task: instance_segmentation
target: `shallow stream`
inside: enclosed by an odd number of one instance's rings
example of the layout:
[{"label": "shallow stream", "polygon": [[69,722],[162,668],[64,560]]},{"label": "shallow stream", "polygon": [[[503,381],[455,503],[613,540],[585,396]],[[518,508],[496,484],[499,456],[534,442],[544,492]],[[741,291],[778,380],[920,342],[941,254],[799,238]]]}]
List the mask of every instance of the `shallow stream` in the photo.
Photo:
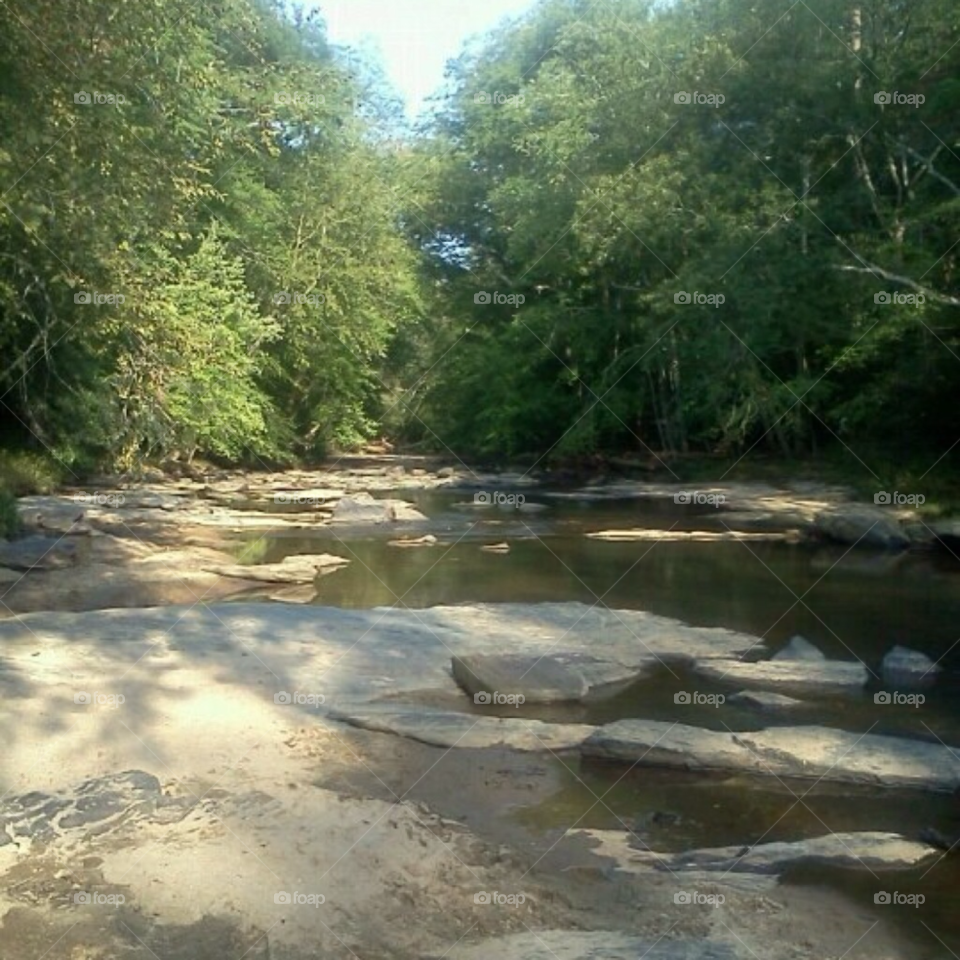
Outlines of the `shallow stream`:
[{"label": "shallow stream", "polygon": [[[527,510],[474,506],[471,492],[401,493],[428,517],[427,523],[356,528],[327,526],[310,535],[253,536],[239,553],[246,562],[275,562],[293,554],[329,552],[349,557],[351,565],[317,581],[317,604],[348,607],[401,605],[414,608],[457,603],[575,601],[616,609],[640,609],[700,626],[723,627],[758,635],[773,653],[795,634],[802,634],[832,658],[863,660],[874,675],[861,695],[812,698],[790,714],[761,713],[728,703],[713,708],[675,703],[679,691],[731,695],[737,687],[710,684],[675,666],[664,667],[611,700],[589,706],[521,706],[520,715],[555,721],[601,723],[625,717],[643,717],[738,731],[776,724],[808,723],[940,741],[960,747],[960,563],[948,553],[919,552],[898,555],[810,544],[762,541],[670,541],[607,542],[586,537],[592,531],[643,527],[659,530],[723,530],[722,512],[659,500],[578,501],[527,490]],[[650,848],[664,851],[795,839],[848,830],[889,830],[913,838],[927,826],[954,838],[960,835],[960,800],[952,796],[762,778],[708,776],[564,758],[555,758],[564,786],[546,802],[511,810],[509,815],[536,834],[575,826],[634,830]],[[916,938],[921,957],[960,955],[960,848],[956,854],[920,871],[873,876],[869,871],[804,868],[790,873],[793,882],[824,884],[845,892],[879,917],[895,916]],[[919,649],[940,662],[945,670],[920,706],[877,703],[874,694],[889,691],[879,678],[881,658],[896,643]],[[925,894],[924,908],[874,904],[874,894],[891,891]],[[389,539],[434,534],[440,542],[428,548],[397,548]],[[508,542],[509,553],[487,552],[481,546]],[[465,696],[457,709],[476,709]]]}]

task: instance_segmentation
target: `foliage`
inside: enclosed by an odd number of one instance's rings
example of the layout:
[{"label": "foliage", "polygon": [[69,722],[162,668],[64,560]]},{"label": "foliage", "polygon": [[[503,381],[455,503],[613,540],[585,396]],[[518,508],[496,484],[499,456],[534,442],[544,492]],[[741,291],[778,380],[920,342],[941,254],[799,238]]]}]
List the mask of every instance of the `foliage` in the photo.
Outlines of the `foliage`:
[{"label": "foliage", "polygon": [[[788,9],[770,0],[684,0],[669,5],[627,0],[612,5],[545,0],[519,24],[507,26],[453,66],[453,92],[422,153],[436,174],[410,235],[430,259],[436,294],[434,349],[411,359],[409,381],[418,385],[401,426],[411,438],[481,454],[535,450],[560,455],[653,448],[661,451],[772,452],[784,458],[805,457],[832,443],[846,449],[858,469],[852,446],[881,445],[889,459],[909,454],[932,462],[955,441],[960,329],[958,268],[960,211],[960,9],[944,0],[862,5],[820,0]],[[479,291],[525,296],[522,306],[474,303]],[[881,91],[923,95],[922,106],[875,103]],[[722,295],[722,305],[676,302],[679,294]],[[875,302],[881,293],[921,296],[923,305]],[[693,94],[724,96],[723,104],[681,102]]]},{"label": "foliage", "polygon": [[394,152],[370,133],[376,122],[389,120],[389,98],[368,93],[330,51],[320,19],[286,12],[285,5],[258,0],[222,0],[200,5],[181,0],[115,4],[70,0],[13,1],[4,7],[0,47],[0,353],[0,397],[9,428],[73,462],[130,468],[145,457],[207,455],[229,460],[282,459],[294,452],[359,441],[371,432],[381,389],[376,369],[394,331],[418,312],[414,254],[398,229],[399,203],[391,185]]}]

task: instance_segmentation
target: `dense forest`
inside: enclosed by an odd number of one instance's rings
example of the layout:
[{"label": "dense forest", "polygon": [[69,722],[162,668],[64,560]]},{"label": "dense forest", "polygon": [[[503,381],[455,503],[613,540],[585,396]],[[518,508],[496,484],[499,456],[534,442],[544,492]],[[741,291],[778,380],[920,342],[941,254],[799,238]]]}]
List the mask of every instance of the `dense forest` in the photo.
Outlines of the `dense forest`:
[{"label": "dense forest", "polygon": [[960,10],[954,0],[808,0],[679,0],[675,2],[549,0],[463,51],[427,124],[411,131],[377,68],[329,45],[321,18],[261,0],[114,2],[10,0],[0,12],[0,387],[5,445],[35,446],[73,469],[133,466],[173,456],[282,463],[351,448],[382,432],[420,450],[502,458],[531,453],[562,457],[641,452],[810,457],[830,448],[883,451],[890,458],[955,461],[960,351]]}]

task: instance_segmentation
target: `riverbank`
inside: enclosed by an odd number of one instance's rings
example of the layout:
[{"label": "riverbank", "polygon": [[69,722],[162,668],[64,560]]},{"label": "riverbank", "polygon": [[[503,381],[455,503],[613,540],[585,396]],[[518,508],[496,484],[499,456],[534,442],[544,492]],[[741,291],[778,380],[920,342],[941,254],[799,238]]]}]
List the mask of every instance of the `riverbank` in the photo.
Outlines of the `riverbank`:
[{"label": "riverbank", "polygon": [[[872,896],[888,889],[923,891],[940,910],[927,878],[952,880],[952,860],[917,838],[927,826],[949,835],[955,764],[953,722],[940,705],[953,667],[927,693],[934,713],[872,706],[883,670],[879,655],[816,631],[827,664],[771,666],[790,623],[767,630],[691,606],[691,584],[666,605],[666,587],[706,553],[739,551],[779,570],[777,557],[828,558],[818,578],[848,568],[886,577],[923,557],[951,559],[946,543],[905,534],[905,546],[855,532],[857,547],[826,536],[822,517],[864,517],[843,487],[733,483],[687,491],[672,482],[548,484],[541,475],[467,473],[455,465],[375,457],[313,471],[250,475],[233,471],[68,489],[19,500],[27,536],[0,546],[5,620],[0,621],[0,727],[7,745],[0,767],[0,934],[12,960],[34,960],[40,943],[52,960],[74,960],[97,947],[143,960],[253,957],[472,957],[475,950],[575,958],[595,953],[663,958],[931,957],[935,940],[896,903],[887,914]],[[652,550],[666,564],[649,597],[615,586]],[[891,509],[868,518],[894,538],[924,518]],[[523,704],[476,701],[472,685],[488,680]],[[763,699],[765,688],[788,681],[791,705]],[[609,567],[609,583],[586,591],[580,578]],[[929,630],[916,641],[938,659],[939,638]],[[937,914],[937,933],[953,943],[954,928]],[[571,546],[587,551],[582,570],[566,553]],[[729,698],[721,712],[696,697]],[[887,736],[861,739],[879,719]],[[763,597],[746,604],[763,621]]]}]

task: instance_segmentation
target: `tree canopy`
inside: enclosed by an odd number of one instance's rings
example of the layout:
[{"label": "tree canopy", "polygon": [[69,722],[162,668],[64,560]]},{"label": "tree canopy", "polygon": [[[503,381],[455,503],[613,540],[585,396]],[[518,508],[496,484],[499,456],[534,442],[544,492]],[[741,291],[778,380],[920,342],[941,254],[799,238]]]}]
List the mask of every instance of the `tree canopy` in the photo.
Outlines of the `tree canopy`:
[{"label": "tree canopy", "polygon": [[856,438],[901,455],[944,453],[957,438],[955,402],[960,356],[960,12],[952,0],[813,1],[793,6],[777,0],[610,0],[544,0],[450,64],[449,90],[433,121],[415,134],[405,129],[381,77],[352,69],[327,41],[323,21],[267,0],[11,1],[0,12],[0,408],[9,430],[69,462],[131,466],[147,457],[198,452],[231,461],[281,460],[351,447],[384,428],[410,443],[472,455],[717,452],[738,456],[756,448],[792,458]]}]

